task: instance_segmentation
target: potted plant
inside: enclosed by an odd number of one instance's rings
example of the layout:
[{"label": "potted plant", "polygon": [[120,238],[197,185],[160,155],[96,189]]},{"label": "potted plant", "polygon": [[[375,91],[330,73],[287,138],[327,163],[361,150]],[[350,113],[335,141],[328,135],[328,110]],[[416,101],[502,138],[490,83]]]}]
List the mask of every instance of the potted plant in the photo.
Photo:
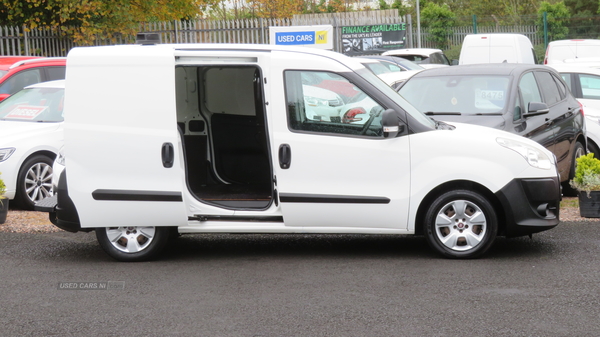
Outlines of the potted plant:
[{"label": "potted plant", "polygon": [[600,160],[594,157],[593,152],[576,159],[576,166],[575,175],[570,184],[573,188],[579,191],[579,203],[580,213],[581,217],[596,218],[600,217]]},{"label": "potted plant", "polygon": [[6,187],[2,179],[0,177],[0,224],[1,224],[5,223],[8,211],[8,206],[9,202],[7,198],[4,196],[6,189]]}]

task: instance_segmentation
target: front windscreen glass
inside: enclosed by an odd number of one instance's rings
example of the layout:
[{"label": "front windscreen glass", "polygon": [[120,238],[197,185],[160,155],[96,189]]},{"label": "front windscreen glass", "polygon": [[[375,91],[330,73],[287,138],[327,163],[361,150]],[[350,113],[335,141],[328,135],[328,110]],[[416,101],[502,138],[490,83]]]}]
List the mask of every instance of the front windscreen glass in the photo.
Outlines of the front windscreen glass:
[{"label": "front windscreen glass", "polygon": [[505,76],[438,76],[434,77],[412,77],[399,91],[400,95],[408,101],[420,111],[424,113],[444,114],[444,113],[468,115],[484,114],[497,114],[502,112],[507,105],[509,78]]},{"label": "front windscreen glass", "polygon": [[60,88],[34,88],[22,90],[9,97],[0,103],[0,120],[7,121],[36,122],[61,122],[65,119],[63,117],[64,97],[64,89]]}]

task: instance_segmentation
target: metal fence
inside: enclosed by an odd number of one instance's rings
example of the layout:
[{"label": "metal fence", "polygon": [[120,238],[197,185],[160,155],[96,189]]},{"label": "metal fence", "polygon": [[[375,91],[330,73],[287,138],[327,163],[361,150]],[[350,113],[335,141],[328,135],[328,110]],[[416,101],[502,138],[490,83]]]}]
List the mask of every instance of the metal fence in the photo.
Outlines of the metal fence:
[{"label": "metal fence", "polygon": [[[173,21],[149,23],[140,23],[139,32],[156,32],[160,34],[163,43],[236,43],[269,44],[269,26],[330,25],[334,26],[334,50],[338,51],[342,50],[341,41],[341,27],[360,25],[406,23],[407,27],[406,47],[414,47],[418,45],[416,37],[420,35],[421,47],[435,48],[435,44],[428,40],[429,34],[427,29],[423,29],[417,35],[417,28],[413,24],[410,16],[400,17],[396,9],[389,10],[318,14],[296,15],[288,19],[251,19],[229,20],[210,20],[204,19],[189,21]],[[77,45],[63,34],[60,28],[38,28],[29,30],[24,27],[0,27],[0,55],[66,56],[69,50]],[[529,37],[533,44],[543,43],[543,39],[537,34],[538,27],[534,25],[522,25],[518,26],[478,26],[477,33],[501,32],[520,33]],[[473,33],[473,26],[452,27],[453,34],[448,36],[449,47],[461,45],[465,35]],[[134,43],[136,36],[118,36],[116,40],[103,39],[99,38],[92,44],[97,45]]]}]

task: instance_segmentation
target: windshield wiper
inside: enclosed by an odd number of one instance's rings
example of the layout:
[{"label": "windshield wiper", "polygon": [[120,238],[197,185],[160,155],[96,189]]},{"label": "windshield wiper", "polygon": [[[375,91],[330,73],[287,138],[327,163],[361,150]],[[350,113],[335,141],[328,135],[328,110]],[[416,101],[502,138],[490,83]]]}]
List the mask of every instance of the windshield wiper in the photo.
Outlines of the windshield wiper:
[{"label": "windshield wiper", "polygon": [[459,112],[438,112],[428,111],[423,114],[430,116],[437,115],[456,115],[458,116],[463,115]]}]

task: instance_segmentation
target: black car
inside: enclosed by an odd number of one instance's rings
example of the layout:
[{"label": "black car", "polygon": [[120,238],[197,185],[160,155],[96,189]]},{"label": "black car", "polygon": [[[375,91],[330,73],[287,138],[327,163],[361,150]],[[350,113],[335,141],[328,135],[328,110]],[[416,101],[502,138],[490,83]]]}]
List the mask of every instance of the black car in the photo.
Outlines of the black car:
[{"label": "black car", "polygon": [[549,67],[540,65],[499,63],[501,64],[486,64],[466,65],[429,69],[414,75],[399,88],[398,92],[415,107],[435,119],[451,123],[456,122],[475,124],[497,128],[533,139],[555,153],[564,193],[572,194],[573,190],[568,186],[568,182],[574,175],[575,158],[585,154],[586,143],[584,117],[579,103],[567,88],[566,84],[557,72]]}]

